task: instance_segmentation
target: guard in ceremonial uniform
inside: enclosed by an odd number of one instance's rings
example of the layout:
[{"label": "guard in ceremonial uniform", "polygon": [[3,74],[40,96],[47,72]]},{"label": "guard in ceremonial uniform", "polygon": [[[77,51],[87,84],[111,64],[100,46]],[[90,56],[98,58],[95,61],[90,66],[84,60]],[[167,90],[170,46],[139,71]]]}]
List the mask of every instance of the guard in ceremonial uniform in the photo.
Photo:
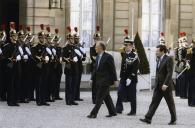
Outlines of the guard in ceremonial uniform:
[{"label": "guard in ceremonial uniform", "polygon": [[190,46],[192,47],[188,49],[188,53],[190,62],[189,79],[189,83],[188,96],[188,105],[192,107],[195,107],[195,41],[193,40],[192,39],[192,44],[194,45]]},{"label": "guard in ceremonial uniform", "polygon": [[138,81],[137,76],[138,67],[139,63],[138,56],[136,52],[134,52],[134,42],[128,35],[128,30],[125,30],[124,47],[124,51],[121,52],[122,59],[120,75],[120,83],[118,89],[118,96],[116,106],[117,113],[122,113],[123,109],[123,104],[121,103],[125,100],[130,101],[131,105],[131,111],[126,115],[135,115],[136,113],[136,86]]},{"label": "guard in ceremonial uniform", "polygon": [[6,88],[4,82],[5,78],[4,80],[4,76],[3,73],[4,75],[3,71],[6,69],[2,67],[4,66],[4,61],[5,60],[3,56],[3,48],[6,42],[6,38],[5,25],[3,25],[5,24],[1,25],[0,36],[0,101],[5,101],[6,99]]},{"label": "guard in ceremonial uniform", "polygon": [[83,69],[82,61],[85,61],[86,57],[86,53],[84,49],[84,45],[83,47],[80,43],[80,38],[78,34],[78,28],[76,27],[74,28],[75,32],[73,36],[74,40],[75,47],[76,46],[74,51],[75,51],[76,54],[78,58],[78,62],[76,64],[76,76],[75,76],[77,80],[76,81],[76,85],[75,96],[75,100],[78,101],[82,101],[84,100],[80,98],[80,86],[81,80]]},{"label": "guard in ceremonial uniform", "polygon": [[[94,45],[91,47],[90,48],[90,52],[91,66],[91,71],[93,75],[93,71],[95,70],[95,63],[97,54],[95,49],[96,43],[96,42],[101,40],[100,27],[101,26],[96,26],[96,32],[93,37],[94,41]],[[95,80],[92,80],[92,84],[91,82],[92,88],[92,101],[94,105],[96,102],[96,98],[97,92],[96,94],[97,87],[95,83],[96,83]]]},{"label": "guard in ceremonial uniform", "polygon": [[37,45],[33,47],[34,51],[33,57],[35,61],[35,67],[36,65],[35,73],[36,71],[34,78],[35,76],[36,82],[37,82],[35,86],[36,86],[36,102],[38,106],[43,106],[41,105],[49,106],[49,105],[46,101],[46,94],[45,90],[46,92],[45,78],[44,80],[45,76],[45,68],[44,64],[49,62],[49,57],[47,56],[45,42],[45,38],[44,25],[42,24],[40,25],[41,29],[41,32],[38,33],[38,37],[39,41]]},{"label": "guard in ceremonial uniform", "polygon": [[180,38],[178,39],[179,47],[177,48],[175,48],[175,54],[176,58],[175,56],[176,62],[175,71],[177,74],[176,85],[175,89],[176,87],[176,96],[180,96],[180,97],[185,99],[187,98],[188,84],[189,86],[188,79],[188,64],[189,66],[187,59],[187,41],[186,34],[185,32],[181,32],[180,34]]},{"label": "guard in ceremonial uniform", "polygon": [[65,61],[65,66],[64,70],[65,76],[65,95],[66,105],[77,105],[79,104],[75,102],[75,98],[76,82],[75,74],[76,72],[76,66],[78,61],[78,57],[77,57],[75,52],[74,49],[75,51],[75,46],[73,36],[71,34],[71,28],[69,27],[67,27],[68,32],[69,32],[66,37],[67,41],[65,47],[63,48],[63,52],[62,57],[63,55],[63,61]]},{"label": "guard in ceremonial uniform", "polygon": [[62,100],[62,98],[60,96],[60,86],[62,74],[62,47],[60,45],[61,38],[58,33],[59,33],[59,31],[56,27],[55,31],[54,46],[55,49],[52,49],[52,53],[53,52],[55,56],[54,55],[55,61],[54,69],[55,79],[54,94],[55,101],[56,100]]},{"label": "guard in ceremonial uniform", "polygon": [[10,40],[4,48],[4,52],[5,62],[5,82],[7,89],[7,102],[8,106],[19,106],[18,101],[18,90],[19,92],[18,76],[20,75],[18,69],[19,71],[18,64],[21,60],[21,57],[19,49],[17,42],[18,36],[15,29],[15,24],[14,22],[10,22]]},{"label": "guard in ceremonial uniform", "polygon": [[[53,41],[55,37],[53,36],[52,38],[52,35],[50,31],[50,27],[48,25],[46,28],[47,32],[46,37],[46,56],[50,57],[49,58],[49,61],[46,63],[44,63],[44,82],[46,89],[46,101],[50,102],[54,102],[55,101],[54,94],[55,78],[54,80],[55,74],[53,73],[54,71],[54,62],[55,64],[54,56],[55,56],[53,52],[52,51],[52,47]],[[54,48],[53,51],[55,50]]]},{"label": "guard in ceremonial uniform", "polygon": [[28,74],[28,55],[27,55],[25,50],[24,48],[24,44],[26,40],[27,36],[27,35],[24,34],[23,27],[21,24],[19,27],[19,32],[17,33],[18,35],[18,43],[19,49],[21,56],[22,60],[21,61],[18,65],[18,67],[20,70],[20,75],[21,73],[19,80],[20,89],[19,94],[19,102],[22,103],[28,103],[27,98],[28,90],[27,92],[28,88],[28,83],[29,85],[28,77],[29,79]]},{"label": "guard in ceremonial uniform", "polygon": [[30,26],[27,26],[26,30],[27,29],[26,37],[27,37],[23,46],[24,52],[26,56],[27,57],[23,57],[27,59],[26,65],[29,65],[26,67],[28,67],[26,71],[27,77],[28,75],[27,79],[26,84],[28,80],[27,98],[27,101],[35,101],[35,94],[34,96],[35,88],[35,70],[33,69],[36,69],[34,62],[32,50],[33,42],[35,36],[33,35],[32,35]]}]

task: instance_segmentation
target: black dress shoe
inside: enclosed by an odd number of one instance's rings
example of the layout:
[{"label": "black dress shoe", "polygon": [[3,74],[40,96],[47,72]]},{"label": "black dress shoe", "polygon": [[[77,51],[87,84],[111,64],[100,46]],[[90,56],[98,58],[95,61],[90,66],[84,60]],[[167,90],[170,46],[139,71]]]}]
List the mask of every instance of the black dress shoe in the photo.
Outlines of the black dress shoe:
[{"label": "black dress shoe", "polygon": [[14,103],[15,106],[21,106],[17,103]]},{"label": "black dress shoe", "polygon": [[51,99],[47,99],[46,102],[52,102],[52,100]]},{"label": "black dress shoe", "polygon": [[30,101],[36,101],[36,99],[32,98],[31,97]]},{"label": "black dress shoe", "polygon": [[49,106],[51,105],[45,102],[42,102],[44,103],[40,103],[45,106]]},{"label": "black dress shoe", "polygon": [[41,106],[43,105],[39,102],[37,102],[37,106]]},{"label": "black dress shoe", "polygon": [[63,100],[63,98],[58,97],[56,98],[54,99],[56,100]]},{"label": "black dress shoe", "polygon": [[173,120],[169,122],[168,125],[176,125],[176,120]]},{"label": "black dress shoe", "polygon": [[134,112],[130,112],[126,115],[131,116],[135,116],[137,114]]},{"label": "black dress shoe", "polygon": [[122,111],[117,111],[118,114],[122,114]]},{"label": "black dress shoe", "polygon": [[71,105],[78,105],[78,103],[77,103],[73,101],[72,103],[71,101]]},{"label": "black dress shoe", "polygon": [[67,102],[66,105],[71,105],[69,106],[73,105],[69,102]]},{"label": "black dress shoe", "polygon": [[151,124],[151,120],[144,118],[145,119],[141,119],[139,120],[145,123],[150,124]]},{"label": "black dress shoe", "polygon": [[82,99],[75,99],[75,101],[85,101]]},{"label": "black dress shoe", "polygon": [[8,104],[8,106],[19,106],[19,104],[10,102],[6,104]]},{"label": "black dress shoe", "polygon": [[98,116],[94,115],[88,115],[87,118],[96,118]]},{"label": "black dress shoe", "polygon": [[110,114],[105,116],[108,117],[117,116],[116,112],[115,114]]}]

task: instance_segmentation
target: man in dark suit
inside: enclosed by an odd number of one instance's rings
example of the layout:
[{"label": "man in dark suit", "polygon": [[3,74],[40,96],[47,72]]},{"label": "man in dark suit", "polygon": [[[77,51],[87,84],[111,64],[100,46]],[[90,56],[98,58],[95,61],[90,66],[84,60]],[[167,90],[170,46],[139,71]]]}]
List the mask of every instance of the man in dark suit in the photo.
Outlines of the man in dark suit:
[{"label": "man in dark suit", "polygon": [[106,47],[103,41],[98,41],[95,48],[98,54],[96,58],[95,70],[94,71],[92,77],[92,81],[96,80],[97,90],[96,104],[95,106],[91,112],[90,115],[86,116],[89,118],[96,118],[97,116],[97,114],[101,106],[103,101],[104,101],[108,109],[109,113],[110,114],[105,117],[109,117],[116,116],[116,110],[113,103],[112,99],[109,93],[109,89],[111,85],[116,84],[117,84],[117,77],[115,68],[114,61],[113,57],[109,54],[105,52]]},{"label": "man in dark suit", "polygon": [[175,125],[176,123],[176,114],[175,105],[172,93],[172,87],[171,89],[172,83],[172,78],[173,66],[173,62],[172,58],[166,55],[167,49],[165,45],[158,45],[156,48],[157,63],[156,72],[155,87],[151,104],[150,103],[149,109],[144,119],[140,119],[140,121],[150,124],[153,116],[157,108],[160,103],[161,99],[164,97],[169,109],[171,116],[171,120],[169,123],[169,125]]}]

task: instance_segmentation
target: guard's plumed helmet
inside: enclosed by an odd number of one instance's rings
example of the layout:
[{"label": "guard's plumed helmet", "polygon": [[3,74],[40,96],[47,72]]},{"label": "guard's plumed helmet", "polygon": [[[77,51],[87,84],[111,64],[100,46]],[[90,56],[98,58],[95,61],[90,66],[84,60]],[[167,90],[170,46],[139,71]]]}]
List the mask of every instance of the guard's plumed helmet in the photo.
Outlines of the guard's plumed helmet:
[{"label": "guard's plumed helmet", "polygon": [[46,38],[50,39],[52,35],[51,36],[51,31],[49,26],[46,27],[47,33],[46,35],[45,33],[46,37]]},{"label": "guard's plumed helmet", "polygon": [[128,29],[125,29],[124,32],[125,33],[124,40],[124,44],[134,44],[134,40],[128,35]]},{"label": "guard's plumed helmet", "polygon": [[71,33],[71,27],[69,25],[67,28],[68,34],[66,35],[66,39],[72,39],[73,37]]},{"label": "guard's plumed helmet", "polygon": [[160,45],[165,45],[165,34],[162,32],[161,31],[159,41]]},{"label": "guard's plumed helmet", "polygon": [[24,36],[23,25],[19,25],[18,37],[23,37]]},{"label": "guard's plumed helmet", "polygon": [[10,22],[10,33],[9,31],[10,35],[11,36],[17,35],[15,28],[15,22]]},{"label": "guard's plumed helmet", "polygon": [[44,37],[45,35],[44,28],[44,24],[41,24],[40,26],[41,30],[38,34],[38,37]]},{"label": "guard's plumed helmet", "polygon": [[74,28],[75,33],[73,35],[74,39],[80,39],[80,37],[78,33],[78,29],[79,28],[75,27]]},{"label": "guard's plumed helmet", "polygon": [[100,26],[96,26],[96,31],[93,37],[94,40],[100,40],[101,38],[100,30]]}]

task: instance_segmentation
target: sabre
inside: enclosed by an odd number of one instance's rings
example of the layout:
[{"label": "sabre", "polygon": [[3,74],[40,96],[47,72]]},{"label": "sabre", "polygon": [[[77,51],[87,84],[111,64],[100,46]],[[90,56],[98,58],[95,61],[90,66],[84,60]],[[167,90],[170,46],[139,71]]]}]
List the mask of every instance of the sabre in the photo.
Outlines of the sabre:
[{"label": "sabre", "polygon": [[29,42],[31,43],[35,36],[33,35]]},{"label": "sabre", "polygon": [[28,36],[27,34],[23,40],[23,42],[25,42]]},{"label": "sabre", "polygon": [[107,46],[110,40],[110,37],[109,37],[106,43]]},{"label": "sabre", "polygon": [[177,75],[177,79],[189,68],[187,67],[184,69],[183,69],[181,73]]},{"label": "sabre", "polygon": [[52,39],[50,42],[52,43],[55,37],[54,35]]},{"label": "sabre", "polygon": [[3,36],[1,39],[3,41],[5,41],[6,35],[4,33]]},{"label": "sabre", "polygon": [[61,40],[61,36],[57,42],[57,45]]}]

